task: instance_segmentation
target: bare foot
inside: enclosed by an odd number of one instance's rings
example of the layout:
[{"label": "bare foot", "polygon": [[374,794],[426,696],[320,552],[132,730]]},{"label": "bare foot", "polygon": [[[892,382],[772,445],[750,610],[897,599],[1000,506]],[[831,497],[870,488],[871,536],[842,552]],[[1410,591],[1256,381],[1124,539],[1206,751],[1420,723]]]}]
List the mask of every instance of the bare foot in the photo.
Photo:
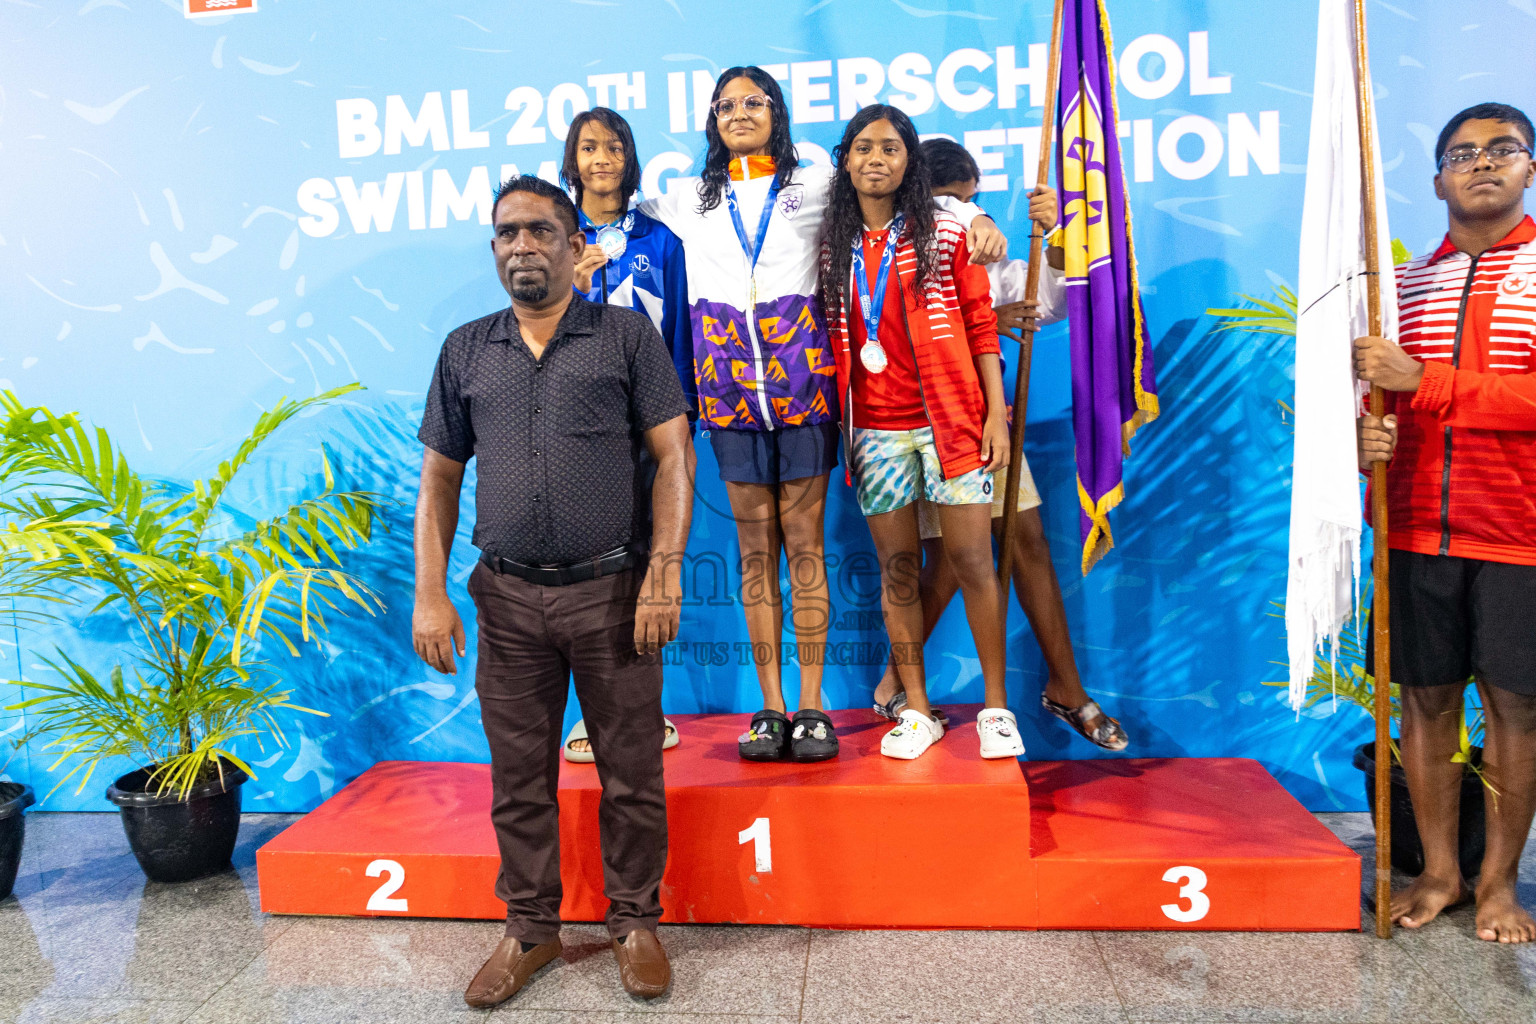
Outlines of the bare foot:
[{"label": "bare foot", "polygon": [[888,664],[882,677],[873,694],[874,703],[886,704],[902,690],[895,673]]},{"label": "bare foot", "polygon": [[1417,929],[1433,920],[1442,911],[1463,902],[1469,894],[1465,885],[1459,877],[1449,881],[1422,874],[1406,888],[1391,895],[1390,914],[1394,923],[1406,928]]},{"label": "bare foot", "polygon": [[1052,676],[1048,681],[1044,689],[1044,695],[1054,702],[1069,708],[1078,708],[1092,699],[1083,687],[1080,680],[1074,679],[1069,683]]},{"label": "bare foot", "polygon": [[1512,887],[1502,884],[1494,887],[1480,888],[1477,897],[1476,932],[1478,939],[1503,943],[1524,943],[1536,939],[1536,923],[1528,912],[1519,905]]}]

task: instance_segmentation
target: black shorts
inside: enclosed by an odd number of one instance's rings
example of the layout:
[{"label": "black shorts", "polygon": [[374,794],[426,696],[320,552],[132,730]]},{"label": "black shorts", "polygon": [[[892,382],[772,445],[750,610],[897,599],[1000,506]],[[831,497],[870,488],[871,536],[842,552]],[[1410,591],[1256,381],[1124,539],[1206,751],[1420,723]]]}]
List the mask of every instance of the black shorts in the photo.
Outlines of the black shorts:
[{"label": "black shorts", "polygon": [[771,431],[734,430],[710,430],[709,437],[719,468],[721,479],[730,482],[776,486],[785,481],[826,475],[837,466],[840,431],[837,422],[778,428]]},{"label": "black shorts", "polygon": [[[1391,681],[1404,686],[1431,686],[1476,680],[1515,693],[1536,697],[1536,566],[1394,550],[1389,555],[1391,652]],[[1373,636],[1367,642],[1366,666],[1374,666]]]}]

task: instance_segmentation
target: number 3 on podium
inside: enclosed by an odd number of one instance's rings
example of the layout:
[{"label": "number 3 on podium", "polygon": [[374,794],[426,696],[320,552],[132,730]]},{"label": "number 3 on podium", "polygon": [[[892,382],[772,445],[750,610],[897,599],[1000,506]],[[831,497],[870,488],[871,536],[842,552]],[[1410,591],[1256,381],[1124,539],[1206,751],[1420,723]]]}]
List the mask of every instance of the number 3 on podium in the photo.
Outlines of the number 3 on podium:
[{"label": "number 3 on podium", "polygon": [[1177,866],[1167,870],[1162,877],[1163,881],[1180,885],[1178,897],[1189,902],[1188,909],[1177,903],[1161,905],[1162,912],[1171,920],[1182,923],[1190,923],[1202,920],[1210,910],[1211,902],[1204,890],[1208,880],[1205,871],[1191,866]]}]

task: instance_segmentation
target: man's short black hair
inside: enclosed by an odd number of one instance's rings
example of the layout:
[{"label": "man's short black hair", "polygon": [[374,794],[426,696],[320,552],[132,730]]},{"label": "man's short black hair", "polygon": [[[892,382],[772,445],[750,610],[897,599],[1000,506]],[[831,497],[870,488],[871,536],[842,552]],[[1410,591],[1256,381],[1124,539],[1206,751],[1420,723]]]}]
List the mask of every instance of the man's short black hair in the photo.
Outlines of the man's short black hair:
[{"label": "man's short black hair", "polygon": [[1435,160],[1438,167],[1451,138],[1463,123],[1470,120],[1489,120],[1513,124],[1522,136],[1528,148],[1536,147],[1536,129],[1527,115],[1519,109],[1507,104],[1489,102],[1475,105],[1459,112],[1450,119],[1439,134],[1435,151]]},{"label": "man's short black hair", "polygon": [[958,181],[979,181],[980,169],[970,152],[957,142],[944,138],[930,138],[919,143],[922,154],[928,167],[930,179],[935,189]]},{"label": "man's short black hair", "polygon": [[586,124],[594,122],[603,126],[619,140],[623,151],[624,167],[620,183],[620,191],[625,205],[640,188],[641,171],[637,150],[629,124],[622,116],[610,108],[597,107],[577,114],[572,120],[569,127],[561,172],[562,182],[574,192],[574,201],[579,206],[582,201],[584,189],[580,177],[578,162],[578,151],[581,130]]},{"label": "man's short black hair", "polygon": [[506,196],[515,192],[529,192],[552,200],[568,224],[570,235],[579,231],[577,212],[574,203],[564,190],[536,176],[525,174],[507,179],[495,193],[492,210],[493,215],[498,204]]}]

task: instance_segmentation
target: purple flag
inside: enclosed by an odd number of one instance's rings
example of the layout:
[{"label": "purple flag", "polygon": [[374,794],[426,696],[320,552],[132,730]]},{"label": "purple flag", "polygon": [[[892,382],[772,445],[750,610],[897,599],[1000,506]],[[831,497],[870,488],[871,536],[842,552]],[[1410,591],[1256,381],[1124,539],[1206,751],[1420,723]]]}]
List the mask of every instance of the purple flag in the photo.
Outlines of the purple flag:
[{"label": "purple flag", "polygon": [[1113,544],[1108,514],[1124,497],[1122,465],[1132,435],[1159,413],[1151,351],[1143,315],[1117,127],[1112,50],[1107,14],[1098,0],[1069,0],[1065,2],[1058,107],[1058,172],[1072,369],[1073,412],[1084,575]]}]

